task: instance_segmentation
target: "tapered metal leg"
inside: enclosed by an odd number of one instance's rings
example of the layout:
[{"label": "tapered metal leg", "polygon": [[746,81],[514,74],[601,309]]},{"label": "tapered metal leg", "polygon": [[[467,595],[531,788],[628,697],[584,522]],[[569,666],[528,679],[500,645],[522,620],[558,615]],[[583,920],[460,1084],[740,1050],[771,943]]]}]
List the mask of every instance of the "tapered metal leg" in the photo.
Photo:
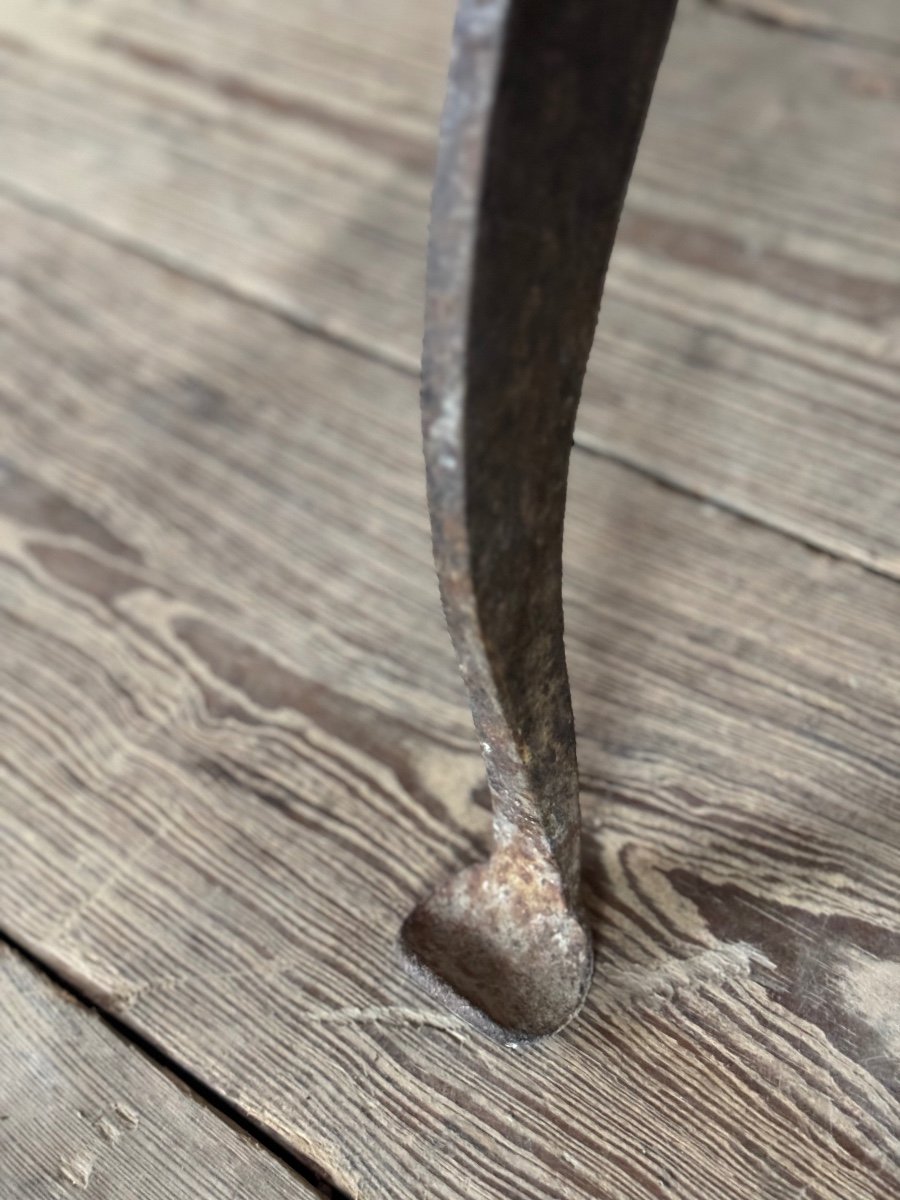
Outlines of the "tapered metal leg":
[{"label": "tapered metal leg", "polygon": [[563,643],[562,540],[569,456],[578,401],[623,198],[676,0],[463,0],[459,11],[442,129],[430,234],[422,404],[429,504],[442,600],[484,754],[494,811],[494,850],[488,862],[461,872],[424,899],[404,923],[400,942],[408,968],[446,1004],[503,1041],[520,1042],[553,1032],[573,1017],[585,997],[592,971],[591,939],[580,912],[580,821],[574,727]]}]

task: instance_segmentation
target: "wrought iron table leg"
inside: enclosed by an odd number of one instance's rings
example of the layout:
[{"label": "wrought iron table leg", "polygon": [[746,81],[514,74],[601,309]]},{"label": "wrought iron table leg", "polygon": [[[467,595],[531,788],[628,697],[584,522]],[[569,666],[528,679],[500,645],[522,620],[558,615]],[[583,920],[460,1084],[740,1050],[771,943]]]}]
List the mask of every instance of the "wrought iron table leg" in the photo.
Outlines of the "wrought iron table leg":
[{"label": "wrought iron table leg", "polygon": [[488,862],[463,870],[421,902],[402,926],[401,945],[408,968],[446,1004],[500,1040],[518,1042],[548,1034],[571,1020],[585,997],[592,971],[591,939],[580,911],[580,820],[574,727],[563,643],[562,542],[568,463],[576,411],[620,210],[676,0],[461,0],[442,126],[430,235],[422,403],[429,504],[443,604],[483,750],[494,809],[494,849]]}]

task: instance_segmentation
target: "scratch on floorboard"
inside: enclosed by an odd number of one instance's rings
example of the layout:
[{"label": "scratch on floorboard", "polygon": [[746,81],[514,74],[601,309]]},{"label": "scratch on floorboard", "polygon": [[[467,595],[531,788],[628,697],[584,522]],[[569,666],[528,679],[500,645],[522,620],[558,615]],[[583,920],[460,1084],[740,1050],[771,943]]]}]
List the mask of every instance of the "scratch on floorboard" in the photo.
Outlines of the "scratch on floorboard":
[{"label": "scratch on floorboard", "polygon": [[631,1004],[659,1004],[674,1000],[680,992],[694,991],[705,985],[719,985],[737,979],[750,979],[754,966],[770,973],[775,971],[775,964],[762,952],[747,943],[734,942],[703,950],[686,958],[670,958],[651,968],[606,968],[597,972],[596,1000],[603,1009],[618,1009]]},{"label": "scratch on floorboard", "polygon": [[105,896],[126,873],[134,867],[161,841],[171,832],[179,814],[174,813],[163,819],[155,830],[130,854],[121,859],[96,888],[75,905],[48,934],[46,940],[51,943],[57,942],[70,933],[92,907]]},{"label": "scratch on floorboard", "polygon": [[[432,1028],[449,1034],[465,1042],[472,1036],[465,1023],[450,1014],[396,1005],[330,1008],[317,1007],[297,1010],[296,1016],[302,1023],[325,1024],[403,1026]],[[231,981],[242,978],[273,980],[295,964],[281,959],[253,967],[227,972],[194,973],[148,980],[133,983],[123,979],[108,981],[101,990],[92,984],[90,997],[116,1014],[130,1010],[140,999],[154,992],[173,991],[197,982]],[[53,957],[55,966],[65,975],[82,983],[81,972],[74,970],[71,962],[57,953]]]}]

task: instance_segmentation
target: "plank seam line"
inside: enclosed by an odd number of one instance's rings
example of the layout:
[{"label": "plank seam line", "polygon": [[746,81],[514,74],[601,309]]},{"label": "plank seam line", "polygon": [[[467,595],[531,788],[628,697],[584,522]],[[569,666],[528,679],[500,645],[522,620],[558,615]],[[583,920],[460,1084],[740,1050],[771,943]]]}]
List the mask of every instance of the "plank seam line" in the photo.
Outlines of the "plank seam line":
[{"label": "plank seam line", "polygon": [[833,23],[827,15],[805,6],[784,3],[780,0],[702,0],[703,5],[723,15],[786,33],[891,55],[900,52],[900,46],[875,36],[843,29]]},{"label": "plank seam line", "polygon": [[619,466],[646,479],[660,487],[740,520],[751,526],[773,534],[833,561],[848,564],[895,584],[900,581],[894,573],[858,556],[841,552],[785,526],[767,520],[763,517],[747,511],[723,498],[705,493],[662,472],[622,455],[610,448],[590,440],[579,440],[577,432],[574,447],[587,455]]},{"label": "plank seam line", "polygon": [[190,1092],[195,1100],[202,1103],[220,1118],[236,1127],[308,1184],[325,1200],[352,1200],[351,1196],[336,1185],[320,1165],[299,1155],[189,1069],[163,1051],[147,1037],[95,1003],[69,980],[5,930],[0,930],[0,945],[5,945],[19,955],[41,974],[85,1009],[94,1012],[101,1021],[124,1041]]},{"label": "plank seam line", "polygon": [[[53,204],[0,178],[0,194],[20,207],[181,278],[231,299],[237,304],[283,321],[300,332],[333,345],[364,360],[373,362],[413,379],[419,379],[419,365],[404,354],[384,349],[351,334],[329,330],[311,318],[304,318],[274,300],[240,290],[213,276],[192,269],[156,249],[152,250],[81,215]],[[704,492],[585,437],[576,427],[573,448],[585,454],[615,464],[683,497],[699,502],[838,562],[849,563],[877,577],[898,583],[897,575],[858,555],[842,552],[792,529],[741,508],[723,498]],[[714,5],[717,0],[703,0]]]},{"label": "plank seam line", "polygon": [[261,297],[234,287],[223,280],[188,266],[155,247],[151,250],[126,236],[106,228],[101,224],[31,193],[6,179],[0,179],[0,194],[27,211],[53,221],[97,241],[226,297],[241,305],[280,319],[293,328],[361,357],[409,375],[418,376],[418,365],[405,355],[387,350],[342,331],[329,329],[311,317],[305,317],[270,297]]}]

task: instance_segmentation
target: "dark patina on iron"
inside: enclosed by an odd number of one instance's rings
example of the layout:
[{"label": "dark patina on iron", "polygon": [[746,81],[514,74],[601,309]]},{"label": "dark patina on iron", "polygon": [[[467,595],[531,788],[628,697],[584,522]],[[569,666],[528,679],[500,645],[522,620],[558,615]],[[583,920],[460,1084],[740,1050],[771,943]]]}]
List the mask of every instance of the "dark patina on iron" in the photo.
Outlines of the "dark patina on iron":
[{"label": "dark patina on iron", "polygon": [[676,0],[461,0],[443,119],[430,231],[422,404],[429,505],[443,605],[483,750],[494,810],[494,849],[488,861],[460,872],[422,901],[402,926],[401,947],[406,966],[438,999],[492,1036],[508,1043],[526,1042],[556,1031],[578,1013],[593,974],[591,938],[580,907],[580,821],[575,735],[563,640],[562,541],[568,467],[575,418],[612,243]]}]

